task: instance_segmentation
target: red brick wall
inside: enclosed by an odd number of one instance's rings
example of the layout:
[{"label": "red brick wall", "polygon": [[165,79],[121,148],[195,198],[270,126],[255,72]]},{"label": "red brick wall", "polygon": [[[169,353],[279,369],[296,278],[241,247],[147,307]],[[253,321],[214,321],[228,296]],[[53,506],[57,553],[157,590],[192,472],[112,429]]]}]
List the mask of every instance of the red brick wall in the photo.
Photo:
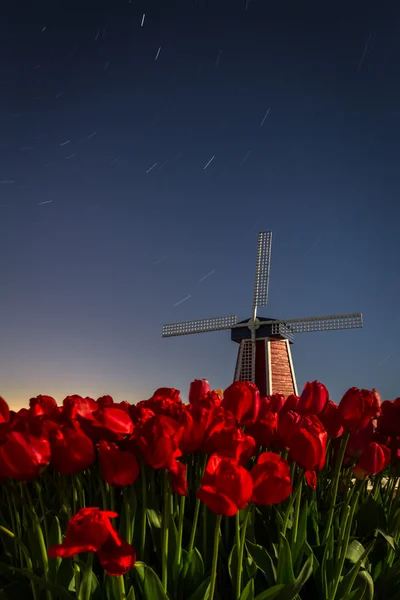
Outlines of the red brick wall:
[{"label": "red brick wall", "polygon": [[285,341],[274,340],[270,342],[270,348],[272,383],[272,389],[271,393],[280,393],[286,396],[295,393],[291,372],[289,358]]}]

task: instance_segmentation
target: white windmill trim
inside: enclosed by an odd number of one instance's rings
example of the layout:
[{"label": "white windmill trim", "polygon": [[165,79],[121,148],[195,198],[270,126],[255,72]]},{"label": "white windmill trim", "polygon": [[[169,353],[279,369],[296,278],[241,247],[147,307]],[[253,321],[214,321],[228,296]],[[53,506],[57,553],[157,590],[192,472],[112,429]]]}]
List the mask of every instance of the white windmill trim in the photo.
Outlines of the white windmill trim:
[{"label": "white windmill trim", "polygon": [[295,395],[298,395],[298,390],[297,385],[294,368],[291,353],[290,347],[289,340],[285,340],[287,348],[288,357],[290,366],[293,384],[294,390]]}]

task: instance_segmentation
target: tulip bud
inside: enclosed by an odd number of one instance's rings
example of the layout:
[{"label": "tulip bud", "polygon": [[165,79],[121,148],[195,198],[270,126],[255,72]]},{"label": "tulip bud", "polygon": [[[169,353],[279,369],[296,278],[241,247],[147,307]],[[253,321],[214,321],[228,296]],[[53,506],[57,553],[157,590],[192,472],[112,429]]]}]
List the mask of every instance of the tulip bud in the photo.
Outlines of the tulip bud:
[{"label": "tulip bud", "polygon": [[190,384],[189,397],[189,403],[194,404],[202,398],[209,392],[212,391],[208,381],[205,379],[196,379]]},{"label": "tulip bud", "polygon": [[297,411],[302,414],[313,414],[318,415],[323,409],[329,397],[329,393],[326,387],[321,383],[317,381],[307,382],[304,387],[303,391],[298,402]]},{"label": "tulip bud", "polygon": [[379,399],[373,391],[353,387],[346,392],[339,404],[339,414],[343,427],[349,431],[356,431],[363,428],[373,419],[379,416],[381,411]]},{"label": "tulip bud", "polygon": [[362,478],[368,475],[376,474],[382,471],[389,465],[391,458],[391,450],[387,447],[381,444],[375,442],[371,442],[360,458],[353,470],[357,478]]},{"label": "tulip bud", "polygon": [[260,407],[260,396],[259,391],[255,384],[250,382],[236,381],[225,390],[223,399],[221,406],[232,413],[236,418],[239,423],[254,423],[257,419]]},{"label": "tulip bud", "polygon": [[277,393],[273,394],[266,397],[268,399],[269,403],[269,410],[276,413],[279,413],[284,406],[286,402],[286,399],[284,395]]}]

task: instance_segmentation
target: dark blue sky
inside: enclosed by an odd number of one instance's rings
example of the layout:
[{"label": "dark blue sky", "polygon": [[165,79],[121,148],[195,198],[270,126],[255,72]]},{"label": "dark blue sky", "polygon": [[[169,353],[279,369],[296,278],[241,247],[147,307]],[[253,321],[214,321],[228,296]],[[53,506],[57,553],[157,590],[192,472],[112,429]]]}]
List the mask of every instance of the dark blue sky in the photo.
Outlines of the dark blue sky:
[{"label": "dark blue sky", "polygon": [[231,384],[237,348],[227,331],[162,340],[160,336],[163,323],[236,313],[241,320],[250,316],[258,230],[273,230],[273,242],[269,305],[260,315],[285,318],[363,311],[364,329],[298,335],[292,349],[299,387],[307,380],[321,379],[337,401],[349,386],[377,387],[385,399],[399,396],[397,339],[400,331],[398,264],[399,260],[400,6],[397,2],[272,2],[261,0],[185,0],[30,2],[3,2],[0,23],[0,284],[0,392],[12,406],[22,406],[33,394],[51,394],[61,401],[68,393],[96,396],[109,392],[117,400],[135,401],[148,396],[159,386],[174,386],[185,395],[191,379],[205,376],[216,389]]}]

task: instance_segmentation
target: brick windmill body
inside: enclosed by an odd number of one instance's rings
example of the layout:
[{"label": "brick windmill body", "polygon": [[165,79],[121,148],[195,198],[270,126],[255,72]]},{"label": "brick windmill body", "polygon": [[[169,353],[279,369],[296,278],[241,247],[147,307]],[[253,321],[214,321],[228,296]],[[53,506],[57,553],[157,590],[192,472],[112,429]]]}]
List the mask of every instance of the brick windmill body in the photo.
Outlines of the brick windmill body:
[{"label": "brick windmill body", "polygon": [[238,352],[233,381],[250,381],[256,384],[262,395],[280,393],[286,396],[298,393],[290,348],[295,333],[345,329],[362,327],[362,314],[358,313],[291,319],[277,319],[257,317],[257,309],[267,305],[270,267],[272,232],[259,232],[258,237],[258,245],[252,315],[250,319],[238,322],[236,315],[163,325],[162,337],[168,337],[231,329],[231,340],[239,344]]}]

